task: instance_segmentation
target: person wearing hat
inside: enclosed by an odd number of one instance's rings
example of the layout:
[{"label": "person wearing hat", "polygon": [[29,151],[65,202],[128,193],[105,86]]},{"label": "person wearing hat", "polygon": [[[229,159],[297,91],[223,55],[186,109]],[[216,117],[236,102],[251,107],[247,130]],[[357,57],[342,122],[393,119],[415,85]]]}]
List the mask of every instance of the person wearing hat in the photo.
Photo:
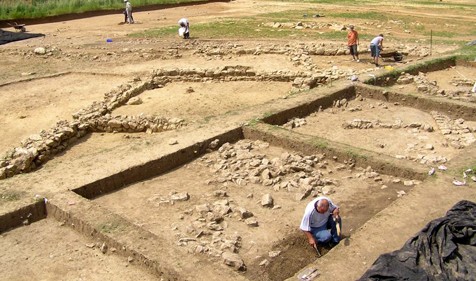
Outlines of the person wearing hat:
[{"label": "person wearing hat", "polygon": [[358,54],[358,50],[357,48],[359,43],[359,39],[358,32],[355,30],[353,25],[350,25],[349,27],[349,31],[347,35],[348,42],[348,46],[350,53],[352,56],[354,61],[360,62],[360,60]]},{"label": "person wearing hat", "polygon": [[132,6],[129,0],[124,0],[125,5],[125,9],[124,13],[125,17],[125,23],[133,24],[134,22],[132,15]]},{"label": "person wearing hat", "polygon": [[378,36],[373,39],[372,40],[370,44],[371,55],[374,59],[375,66],[379,67],[378,60],[378,59],[382,50],[383,50],[383,42],[384,36],[383,34],[379,34]]},{"label": "person wearing hat", "polygon": [[184,18],[182,18],[178,21],[179,27],[180,25],[179,32],[179,36],[184,38],[185,39],[189,39],[190,37],[189,24],[190,26],[188,19]]}]

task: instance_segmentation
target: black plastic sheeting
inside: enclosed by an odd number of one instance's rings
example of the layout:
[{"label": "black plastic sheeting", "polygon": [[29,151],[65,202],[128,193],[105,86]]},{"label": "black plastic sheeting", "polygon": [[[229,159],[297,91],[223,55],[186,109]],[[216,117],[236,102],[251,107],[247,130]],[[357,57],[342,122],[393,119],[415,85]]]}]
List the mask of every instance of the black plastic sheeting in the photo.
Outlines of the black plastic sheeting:
[{"label": "black plastic sheeting", "polygon": [[44,34],[38,33],[33,33],[14,31],[7,31],[0,29],[0,45],[6,44],[11,42],[29,39],[32,38],[45,36]]},{"label": "black plastic sheeting", "polygon": [[432,221],[425,226],[419,233],[407,241],[401,249],[393,252],[381,255],[359,280],[407,280],[412,281],[429,280],[476,280],[476,204],[469,201],[460,201],[447,212],[446,216]]}]

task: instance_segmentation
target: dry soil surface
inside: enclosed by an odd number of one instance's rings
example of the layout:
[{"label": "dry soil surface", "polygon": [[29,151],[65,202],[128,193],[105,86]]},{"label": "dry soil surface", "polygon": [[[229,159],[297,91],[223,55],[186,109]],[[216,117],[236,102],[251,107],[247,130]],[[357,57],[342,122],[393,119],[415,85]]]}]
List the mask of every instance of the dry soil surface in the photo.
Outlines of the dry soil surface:
[{"label": "dry soil surface", "polygon": [[[316,43],[308,40],[263,40],[202,38],[193,32],[193,24],[287,10],[314,9],[324,13],[333,11],[338,6],[285,2],[239,0],[134,13],[137,24],[121,25],[122,14],[27,26],[29,32],[44,33],[44,37],[14,42],[1,46],[2,66],[0,73],[0,104],[2,136],[0,140],[0,152],[19,146],[24,138],[52,127],[58,120],[71,120],[74,113],[90,104],[103,98],[104,94],[136,77],[144,76],[157,69],[180,69],[246,66],[258,71],[309,71],[304,65],[295,65],[290,56],[281,54],[204,56],[196,52],[200,47],[239,45],[249,47]],[[274,103],[291,104],[319,94],[318,90],[296,96],[290,94],[292,83],[275,81],[257,82],[230,81],[226,82],[179,82],[141,93],[142,105],[125,105],[113,111],[113,115],[130,115],[151,114],[185,119],[188,127],[157,134],[96,133],[89,135],[32,173],[0,181],[0,210],[5,211],[43,196],[48,197],[123,170],[142,161],[177,150],[169,144],[172,138],[182,147],[267,114]],[[249,267],[248,273],[228,276],[237,280],[284,280],[315,259],[314,253],[305,243],[304,237],[297,229],[306,201],[296,201],[293,192],[274,192],[281,208],[272,211],[260,208],[256,202],[263,194],[262,186],[251,184],[242,188],[234,182],[228,185],[208,184],[204,180],[215,175],[204,159],[198,159],[188,165],[159,177],[135,184],[115,193],[98,198],[95,202],[155,234],[177,248],[177,269],[190,269],[194,266],[179,264],[191,255],[190,245],[175,246],[177,239],[187,234],[187,206],[159,204],[173,192],[189,192],[192,198],[188,205],[205,204],[215,189],[227,189],[234,204],[253,210],[261,227],[251,228],[232,216],[228,234],[240,232],[243,240],[240,253]],[[318,266],[336,280],[353,280],[361,274],[380,253],[396,249],[429,220],[442,215],[454,203],[462,199],[476,199],[471,184],[456,191],[444,175],[433,182],[436,195],[451,189],[451,196],[442,204],[441,197],[427,196],[418,185],[407,186],[390,176],[381,175],[379,181],[372,178],[358,179],[357,172],[339,168],[333,164],[324,173],[334,181],[332,195],[343,208],[344,234],[349,238],[373,216],[388,206],[411,205],[415,220],[393,242],[369,240],[361,233],[352,240],[348,251],[342,244],[318,262]],[[0,242],[5,250],[0,256],[2,266],[0,280],[155,280],[154,276],[109,250],[103,255],[98,245],[51,218],[1,234]],[[350,112],[331,109],[309,116],[306,124],[295,131],[342,141],[352,145],[392,156],[408,153],[415,157],[422,153],[435,154],[459,161],[457,167],[467,165],[471,159],[458,160],[462,151],[446,146],[443,135],[406,129],[370,129],[363,134],[361,129],[341,130],[342,124],[354,118],[376,120],[391,123],[398,119],[405,123],[428,123],[437,127],[429,114],[413,109],[366,100],[350,102],[349,107],[362,107],[361,111]],[[348,78],[354,73],[364,78],[386,71],[371,64],[367,54],[362,54],[362,63],[352,62],[349,56],[312,56],[312,63],[319,69],[342,70],[341,84],[349,84]],[[131,33],[158,27],[174,25],[184,15],[192,22],[192,38],[189,42],[178,38],[150,39],[126,37]],[[476,81],[474,68],[457,68],[428,76],[450,92],[459,88],[448,80],[459,75]],[[217,280],[230,269],[221,267],[221,260],[210,257],[210,263],[218,269],[218,275],[199,271],[182,273],[190,280]],[[368,227],[376,237],[386,236],[395,225],[404,227],[408,217],[405,211],[402,216],[394,216],[394,220]],[[417,6],[412,8],[403,7],[398,11],[418,19],[419,24],[431,24],[436,14]],[[365,33],[375,34],[383,27],[363,21],[354,22]],[[474,27],[474,17],[455,14],[437,15],[444,20],[456,18]],[[261,264],[270,250],[282,250],[284,254],[268,266]],[[270,158],[277,157],[284,152],[282,148],[271,147],[258,151]],[[360,264],[355,258],[348,262],[355,269],[342,275],[349,254],[365,256]],[[433,45],[433,55],[453,50],[455,45]],[[349,19],[321,17],[317,21],[345,25]],[[411,37],[399,23],[392,23],[394,34]],[[385,11],[389,8],[376,6],[358,7],[355,11]],[[46,47],[52,55],[40,56],[33,54],[35,47]],[[405,63],[421,60],[420,53],[414,52],[407,56]],[[387,60],[384,65],[396,67],[403,65]],[[420,191],[408,198],[401,191],[413,193],[415,188]],[[389,40],[389,46],[397,48],[400,42]],[[396,89],[414,91],[409,85]],[[414,207],[423,200],[425,209]],[[345,36],[341,42],[330,43],[345,45]],[[410,165],[420,165],[414,161],[409,161]],[[427,38],[415,38],[424,42]]]}]

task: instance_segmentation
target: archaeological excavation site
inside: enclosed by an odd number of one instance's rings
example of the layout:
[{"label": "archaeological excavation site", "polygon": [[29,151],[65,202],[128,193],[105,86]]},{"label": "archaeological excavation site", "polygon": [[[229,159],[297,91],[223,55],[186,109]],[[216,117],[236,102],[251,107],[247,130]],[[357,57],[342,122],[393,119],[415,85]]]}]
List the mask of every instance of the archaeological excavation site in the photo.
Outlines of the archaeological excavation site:
[{"label": "archaeological excavation site", "polygon": [[[37,24],[27,28],[48,36],[9,43],[0,47],[6,68],[0,72],[0,100],[2,135],[0,146],[0,240],[2,246],[0,280],[322,280],[382,280],[368,270],[379,269],[378,256],[398,250],[430,222],[443,216],[461,200],[476,202],[476,92],[476,61],[452,53],[446,45],[426,47],[390,39],[386,45],[404,58],[382,57],[381,67],[375,67],[365,46],[361,46],[360,62],[352,61],[347,46],[338,41],[221,39],[193,38],[141,39],[126,34],[151,27],[153,19],[166,26],[186,9],[197,22],[220,16],[241,16],[242,11],[252,11],[272,5],[238,0],[151,11],[137,12],[137,25],[117,25],[117,15],[101,15],[113,43],[98,42],[103,31],[89,22],[91,18]],[[333,247],[322,245],[318,256],[299,227],[306,204],[318,196],[327,196],[339,205],[342,221],[342,241]],[[476,271],[473,266],[457,261],[469,276]],[[316,23],[303,31],[332,26]],[[467,254],[475,251],[470,242],[464,250]],[[285,29],[286,24],[259,25]],[[331,22],[322,16],[312,20]],[[393,22],[392,32],[397,32],[398,23]],[[275,4],[273,10],[286,9]],[[476,215],[474,209],[464,214]]]}]

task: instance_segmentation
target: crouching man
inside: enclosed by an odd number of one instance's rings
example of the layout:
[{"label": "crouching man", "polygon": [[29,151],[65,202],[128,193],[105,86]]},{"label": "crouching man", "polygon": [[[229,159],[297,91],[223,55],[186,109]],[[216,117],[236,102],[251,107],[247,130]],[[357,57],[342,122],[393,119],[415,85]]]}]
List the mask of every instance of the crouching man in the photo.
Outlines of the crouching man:
[{"label": "crouching man", "polygon": [[305,234],[310,245],[317,250],[317,245],[327,243],[334,244],[338,244],[340,240],[340,236],[341,222],[339,216],[339,207],[332,202],[329,198],[322,196],[313,200],[307,204],[301,224],[300,228]]},{"label": "crouching man", "polygon": [[180,25],[179,32],[179,36],[185,39],[189,39],[190,37],[190,29],[189,31],[190,24],[187,18],[182,18],[178,21],[179,27]]}]

